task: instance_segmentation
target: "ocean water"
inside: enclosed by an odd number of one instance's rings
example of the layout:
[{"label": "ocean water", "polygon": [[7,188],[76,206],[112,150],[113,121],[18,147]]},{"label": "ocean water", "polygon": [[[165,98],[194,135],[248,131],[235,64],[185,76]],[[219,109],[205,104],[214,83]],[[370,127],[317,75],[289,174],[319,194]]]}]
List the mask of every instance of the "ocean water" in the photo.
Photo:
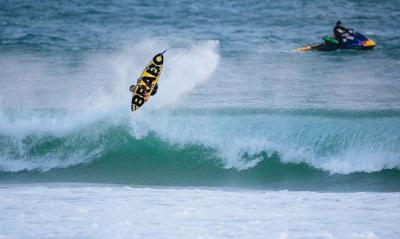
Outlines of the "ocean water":
[{"label": "ocean water", "polygon": [[[112,235],[121,238],[256,237],[246,229],[260,231],[260,238],[399,238],[400,230],[392,223],[399,220],[400,157],[400,3],[393,1],[191,1],[187,0],[169,1],[47,1],[0,1],[0,173],[1,197],[0,238],[106,238]],[[378,44],[372,51],[347,51],[296,53],[293,48],[321,41],[321,36],[332,34],[333,25],[339,19],[347,26],[368,36]],[[128,90],[152,56],[166,49],[165,67],[160,80],[158,93],[137,112],[130,112],[131,95]],[[209,198],[214,198],[217,209],[198,217],[189,212],[186,219],[195,218],[183,225],[180,217],[170,222],[156,220],[123,203],[127,197],[137,204],[161,209],[157,217],[167,217],[178,210],[180,199],[185,210],[204,211],[210,204]],[[101,211],[97,216],[102,223],[94,222],[96,215],[80,218],[78,209],[56,212],[42,201],[48,202],[55,207],[78,208],[82,207]],[[129,213],[143,215],[108,229],[107,224],[115,211],[117,220],[122,220]],[[109,193],[122,208],[110,201],[103,202],[104,210],[87,202],[100,200]],[[230,197],[252,207],[227,203]],[[353,202],[360,202],[359,208],[346,212]],[[33,224],[25,215],[40,216]],[[358,223],[349,223],[348,218],[364,218]],[[243,211],[231,215],[233,207],[242,207]],[[216,221],[225,221],[217,229],[210,225]],[[206,201],[186,204],[200,196]],[[290,209],[300,203],[305,206],[294,212]],[[55,221],[58,227],[50,227],[47,220]],[[245,229],[237,230],[243,217]],[[272,208],[277,214],[268,214],[266,208]],[[165,200],[177,201],[172,207]],[[338,202],[330,206],[329,199]],[[10,215],[20,215],[11,221]],[[88,225],[88,231],[78,225]],[[141,221],[138,227],[129,227]]]}]

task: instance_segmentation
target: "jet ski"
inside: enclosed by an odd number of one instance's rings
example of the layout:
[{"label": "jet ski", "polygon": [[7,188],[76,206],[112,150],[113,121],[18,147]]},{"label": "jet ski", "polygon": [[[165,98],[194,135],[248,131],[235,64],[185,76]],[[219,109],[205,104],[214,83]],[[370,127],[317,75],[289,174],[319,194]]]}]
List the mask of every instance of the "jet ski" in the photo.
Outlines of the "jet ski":
[{"label": "jet ski", "polygon": [[360,33],[351,31],[347,33],[343,34],[343,40],[341,45],[336,38],[330,36],[326,36],[322,37],[323,41],[322,43],[316,44],[308,45],[295,49],[297,51],[302,52],[315,50],[322,51],[332,51],[340,49],[366,50],[372,49],[377,45],[373,40],[369,39]]}]

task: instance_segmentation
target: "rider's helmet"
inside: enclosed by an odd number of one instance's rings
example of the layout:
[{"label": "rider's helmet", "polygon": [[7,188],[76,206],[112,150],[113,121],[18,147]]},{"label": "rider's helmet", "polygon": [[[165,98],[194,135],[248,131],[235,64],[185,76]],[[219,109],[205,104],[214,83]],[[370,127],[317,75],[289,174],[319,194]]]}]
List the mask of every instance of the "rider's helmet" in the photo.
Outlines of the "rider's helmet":
[{"label": "rider's helmet", "polygon": [[342,26],[342,23],[339,19],[336,23],[336,26]]}]

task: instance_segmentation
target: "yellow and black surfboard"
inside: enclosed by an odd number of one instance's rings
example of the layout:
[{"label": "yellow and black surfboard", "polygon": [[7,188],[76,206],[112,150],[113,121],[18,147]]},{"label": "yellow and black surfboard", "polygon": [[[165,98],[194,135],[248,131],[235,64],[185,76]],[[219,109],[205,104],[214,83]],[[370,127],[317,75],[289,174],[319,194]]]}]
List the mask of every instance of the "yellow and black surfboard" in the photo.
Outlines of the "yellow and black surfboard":
[{"label": "yellow and black surfboard", "polygon": [[152,60],[148,63],[141,75],[139,79],[141,79],[137,83],[134,90],[131,105],[131,110],[134,111],[140,108],[150,97],[155,89],[161,74],[163,66],[164,60],[164,55],[165,51],[154,56]]}]

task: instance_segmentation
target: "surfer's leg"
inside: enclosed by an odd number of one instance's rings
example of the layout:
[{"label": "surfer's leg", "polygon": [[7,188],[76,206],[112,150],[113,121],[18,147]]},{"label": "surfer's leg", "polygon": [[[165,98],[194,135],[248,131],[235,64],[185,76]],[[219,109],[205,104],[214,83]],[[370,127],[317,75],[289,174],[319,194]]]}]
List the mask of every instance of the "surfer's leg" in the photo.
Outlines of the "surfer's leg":
[{"label": "surfer's leg", "polygon": [[158,84],[156,84],[151,94],[152,96],[156,94],[158,89]]}]

